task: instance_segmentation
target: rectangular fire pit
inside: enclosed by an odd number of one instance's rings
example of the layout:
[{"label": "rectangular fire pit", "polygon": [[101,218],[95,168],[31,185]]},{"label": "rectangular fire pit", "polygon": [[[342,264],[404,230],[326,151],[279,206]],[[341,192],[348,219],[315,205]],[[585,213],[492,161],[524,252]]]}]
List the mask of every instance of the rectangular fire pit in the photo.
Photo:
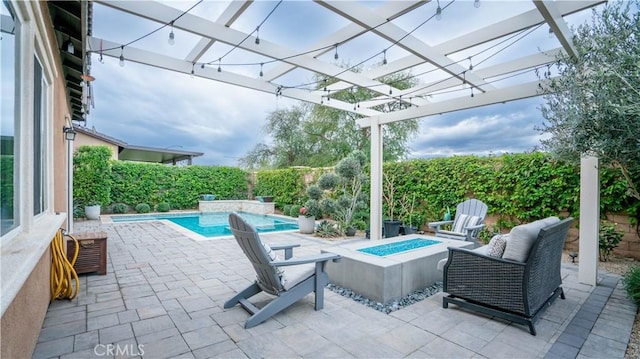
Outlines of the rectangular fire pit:
[{"label": "rectangular fire pit", "polygon": [[[386,304],[399,299],[417,290],[423,289],[432,285],[437,281],[442,281],[442,272],[437,270],[437,262],[448,256],[447,247],[466,248],[474,248],[474,243],[419,235],[407,235],[376,241],[363,241],[325,248],[322,252],[340,254],[341,260],[336,263],[332,262],[328,263],[326,268],[331,283],[350,289],[370,299]],[[430,241],[421,247],[420,240]],[[409,249],[398,253],[393,253],[396,249],[401,250]],[[362,249],[379,255],[363,252]]]}]

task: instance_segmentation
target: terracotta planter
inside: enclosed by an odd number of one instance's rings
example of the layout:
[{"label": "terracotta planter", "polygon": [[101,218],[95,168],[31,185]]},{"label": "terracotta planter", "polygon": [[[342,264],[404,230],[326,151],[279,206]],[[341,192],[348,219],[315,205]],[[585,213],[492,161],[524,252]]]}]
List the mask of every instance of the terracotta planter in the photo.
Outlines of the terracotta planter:
[{"label": "terracotta planter", "polygon": [[314,233],[315,227],[315,217],[307,217],[303,215],[298,216],[298,221],[300,232],[301,233],[306,234],[310,234]]}]

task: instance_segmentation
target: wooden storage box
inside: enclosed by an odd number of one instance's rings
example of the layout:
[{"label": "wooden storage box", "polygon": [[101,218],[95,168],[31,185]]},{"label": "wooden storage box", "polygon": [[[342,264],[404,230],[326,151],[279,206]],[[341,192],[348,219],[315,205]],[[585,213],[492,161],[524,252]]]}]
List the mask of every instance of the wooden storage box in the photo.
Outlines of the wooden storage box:
[{"label": "wooden storage box", "polygon": [[[107,234],[104,232],[91,232],[87,233],[79,233],[73,235],[78,242],[80,247],[77,259],[74,268],[77,274],[97,272],[98,274],[103,275],[107,273],[106,268],[107,246]],[[73,257],[75,250],[75,243],[71,238],[67,242],[67,256],[70,261]]]}]

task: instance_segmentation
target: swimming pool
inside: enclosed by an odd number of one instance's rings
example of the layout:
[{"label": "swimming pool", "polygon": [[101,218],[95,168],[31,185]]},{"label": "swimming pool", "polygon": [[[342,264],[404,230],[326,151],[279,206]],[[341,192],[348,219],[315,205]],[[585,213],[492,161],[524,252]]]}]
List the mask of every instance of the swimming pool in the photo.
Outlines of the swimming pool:
[{"label": "swimming pool", "polygon": [[[146,221],[153,220],[167,220],[173,223],[205,237],[219,237],[232,235],[228,222],[228,217],[230,212],[205,212],[201,213],[180,213],[137,215],[111,216],[111,221],[116,222]],[[296,220],[267,215],[249,213],[245,212],[237,212],[249,223],[254,226],[259,233],[266,233],[291,230],[298,230],[299,228]]]},{"label": "swimming pool", "polygon": [[400,253],[441,243],[441,242],[435,240],[414,238],[401,241],[380,245],[358,249],[358,251],[369,254],[382,257],[386,256]]}]

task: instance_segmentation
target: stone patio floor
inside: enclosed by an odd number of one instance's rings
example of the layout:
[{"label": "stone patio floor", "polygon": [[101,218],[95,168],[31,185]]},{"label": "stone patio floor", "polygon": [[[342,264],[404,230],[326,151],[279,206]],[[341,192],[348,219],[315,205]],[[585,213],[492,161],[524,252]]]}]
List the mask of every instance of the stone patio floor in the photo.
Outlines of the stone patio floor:
[{"label": "stone patio floor", "polygon": [[[526,327],[462,310],[452,304],[448,309],[442,309],[442,293],[387,315],[325,289],[324,310],[313,311],[312,294],[262,324],[248,330],[243,327],[248,315],[240,306],[225,310],[222,303],[255,279],[255,273],[233,238],[196,241],[160,222],[149,222],[102,224],[98,220],[75,223],[75,233],[100,230],[108,233],[108,262],[106,275],[80,275],[81,291],[73,301],[59,300],[50,304],[33,358],[104,358],[141,356],[147,358],[408,358],[623,358],[633,324],[636,308],[628,298],[617,275],[599,273],[599,286],[593,287],[577,283],[577,265],[565,263],[562,270],[566,300],[557,299],[545,312],[536,325],[538,336],[531,336]],[[301,243],[293,255],[310,255],[319,253],[320,249],[338,243],[297,233],[261,235],[266,243]],[[257,299],[263,302],[269,296],[260,294]]]}]

